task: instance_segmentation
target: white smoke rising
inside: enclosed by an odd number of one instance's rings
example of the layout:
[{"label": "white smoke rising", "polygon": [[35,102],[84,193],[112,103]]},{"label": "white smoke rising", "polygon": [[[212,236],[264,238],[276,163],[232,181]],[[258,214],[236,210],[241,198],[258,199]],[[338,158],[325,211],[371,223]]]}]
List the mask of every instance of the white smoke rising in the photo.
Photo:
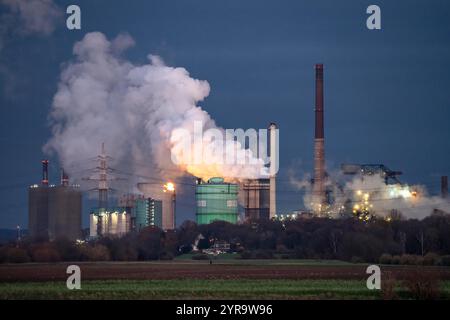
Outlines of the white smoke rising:
[{"label": "white smoke rising", "polygon": [[8,7],[17,21],[16,30],[24,34],[36,34],[49,35],[54,31],[56,24],[63,14],[60,8],[51,0],[0,0],[0,3]]},{"label": "white smoke rising", "polygon": [[[414,185],[386,184],[383,178],[379,175],[357,176],[345,183],[340,188],[338,182],[343,181],[343,177],[339,173],[334,173],[329,176],[326,183],[327,188],[333,196],[333,203],[325,210],[330,217],[339,217],[343,213],[352,214],[353,205],[367,206],[371,215],[382,217],[387,217],[391,215],[393,211],[401,214],[404,218],[411,219],[422,219],[432,214],[435,209],[446,213],[450,213],[450,201],[439,196],[433,196],[429,195],[425,187],[420,185]],[[296,179],[294,174],[291,174],[291,184],[298,189],[305,192],[303,199],[304,205],[309,211],[314,211],[314,199],[313,190],[310,178],[306,176],[302,179]]]},{"label": "white smoke rising", "polygon": [[57,23],[63,15],[59,7],[51,0],[0,0],[0,77],[5,79],[2,89],[4,93],[5,97],[11,97],[15,95],[20,85],[21,77],[17,75],[16,71],[12,69],[8,62],[10,58],[6,58],[3,51],[8,45],[14,37],[21,36],[29,36],[33,35],[48,36],[54,31]]},{"label": "white smoke rising", "polygon": [[62,72],[57,92],[54,97],[50,117],[53,135],[44,148],[47,153],[56,152],[61,161],[70,174],[71,168],[79,166],[85,159],[99,154],[101,142],[105,143],[107,154],[114,158],[116,163],[136,175],[141,174],[164,178],[180,176],[188,172],[204,179],[214,175],[230,178],[241,175],[246,176],[254,174],[257,168],[245,166],[232,167],[218,166],[207,167],[200,165],[177,167],[171,161],[171,150],[177,150],[176,132],[181,128],[192,132],[194,123],[199,121],[207,128],[216,128],[216,124],[207,113],[196,104],[208,97],[211,88],[206,81],[198,80],[191,77],[186,69],[166,66],[159,56],[149,55],[149,63],[142,65],[135,65],[123,58],[120,54],[135,43],[129,35],[122,34],[110,41],[100,32],[87,33],[84,38],[74,46],[75,59],[66,64]]},{"label": "white smoke rising", "polygon": [[[313,190],[312,175],[306,172],[300,179],[296,174],[300,169],[301,164],[299,161],[295,166],[288,169],[289,183],[297,190],[303,192],[303,197],[302,199],[304,207],[310,212],[315,212],[319,210],[318,205],[319,201],[318,196],[314,194]],[[327,172],[328,176],[324,183],[327,190],[331,191],[333,203],[326,207],[322,207],[321,210],[328,216],[334,218],[339,217],[346,200],[345,191],[341,188],[337,182],[341,179],[341,174],[337,172]]]},{"label": "white smoke rising", "polygon": [[362,178],[356,176],[353,180],[346,184],[345,189],[357,194],[359,190],[361,194],[368,193],[369,202],[372,206],[371,213],[380,216],[389,216],[393,210],[401,213],[406,218],[412,218],[421,219],[431,214],[435,210],[439,210],[450,214],[450,204],[448,200],[438,196],[430,196],[424,186],[418,185],[414,185],[386,184],[381,176],[378,175],[366,176]]}]

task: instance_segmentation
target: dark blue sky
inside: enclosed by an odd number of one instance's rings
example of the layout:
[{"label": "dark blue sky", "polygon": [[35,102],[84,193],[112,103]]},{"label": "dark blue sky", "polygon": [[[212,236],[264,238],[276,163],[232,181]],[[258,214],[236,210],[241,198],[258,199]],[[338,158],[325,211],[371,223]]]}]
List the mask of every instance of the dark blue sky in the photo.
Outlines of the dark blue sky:
[{"label": "dark blue sky", "polygon": [[[0,110],[2,123],[0,127],[1,165],[0,200],[0,229],[27,224],[27,186],[39,181],[43,145],[50,135],[47,117],[56,87],[62,63],[72,58],[72,45],[88,32],[101,31],[111,38],[122,32],[127,32],[137,41],[126,57],[135,63],[146,62],[147,53],[160,54],[168,65],[185,67],[194,78],[207,80],[211,86],[210,96],[201,104],[223,128],[264,128],[272,120],[280,126],[281,172],[280,189],[278,205],[281,210],[301,208],[301,198],[286,182],[286,170],[294,166],[301,177],[312,169],[314,85],[314,64],[320,62],[325,64],[325,113],[326,155],[329,168],[337,168],[341,162],[368,163],[385,163],[389,168],[404,171],[404,181],[425,184],[432,193],[439,189],[439,175],[450,174],[450,3],[444,0],[398,1],[274,1],[146,0],[120,1],[91,0],[87,1],[55,1],[63,8],[72,3],[79,4],[82,10],[82,31],[68,31],[63,20],[51,36],[24,36],[11,33],[4,35],[4,47],[0,53]],[[382,14],[382,30],[371,31],[366,28],[366,7],[371,4],[380,5]],[[192,208],[185,207],[178,221],[194,217]],[[58,165],[54,164],[51,173],[56,180]]]}]

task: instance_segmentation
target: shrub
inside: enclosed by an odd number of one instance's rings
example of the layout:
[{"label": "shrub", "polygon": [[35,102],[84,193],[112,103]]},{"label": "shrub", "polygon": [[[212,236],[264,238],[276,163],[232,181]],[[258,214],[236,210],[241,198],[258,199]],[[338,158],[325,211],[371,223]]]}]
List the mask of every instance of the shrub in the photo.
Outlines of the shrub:
[{"label": "shrub", "polygon": [[423,259],[423,264],[426,265],[440,265],[441,263],[441,259],[439,255],[435,253],[430,252],[425,255]]},{"label": "shrub", "polygon": [[273,257],[273,253],[271,251],[267,250],[259,250],[255,252],[255,258],[258,259],[272,259]]},{"label": "shrub", "polygon": [[289,253],[289,252],[288,248],[284,245],[282,244],[280,244],[276,246],[276,252],[279,253],[286,254],[284,253]]},{"label": "shrub", "polygon": [[196,260],[209,260],[209,256],[206,254],[197,254],[191,257],[193,258],[191,259]]},{"label": "shrub", "polygon": [[110,253],[107,247],[103,245],[99,244],[97,244],[94,246],[88,245],[84,245],[80,247],[80,252],[81,260],[94,261],[109,261],[110,259]]},{"label": "shrub", "polygon": [[36,262],[40,262],[42,263],[47,262],[57,262],[61,260],[60,254],[59,254],[57,250],[52,244],[48,243],[43,243],[32,247],[30,250],[31,250],[31,256],[33,261]]},{"label": "shrub", "polygon": [[54,241],[54,243],[55,247],[62,261],[78,261],[80,257],[79,258],[80,253],[78,248],[76,244],[73,242],[64,238],[59,238]]},{"label": "shrub", "polygon": [[381,291],[382,299],[387,300],[393,300],[398,298],[398,297],[395,291],[396,284],[396,280],[395,279],[390,272],[388,272],[384,274],[381,285]]},{"label": "shrub", "polygon": [[393,257],[391,256],[393,255],[388,254],[384,253],[386,254],[381,255],[379,259],[379,263],[382,264],[392,264]]},{"label": "shrub", "polygon": [[7,262],[8,258],[7,260],[7,247],[5,246],[1,246],[0,249],[0,263],[4,263]]},{"label": "shrub", "polygon": [[401,256],[397,255],[394,255],[392,258],[392,264],[397,265],[399,265],[400,264]]},{"label": "shrub", "polygon": [[400,264],[403,265],[417,265],[419,261],[418,256],[406,254],[405,254],[400,257]]},{"label": "shrub", "polygon": [[439,284],[439,280],[434,274],[421,270],[409,273],[405,278],[404,283],[405,287],[407,288],[413,299],[422,300],[433,300],[438,299],[440,295]]},{"label": "shrub", "polygon": [[188,244],[190,245],[181,245],[178,250],[180,254],[187,254],[191,252],[192,252],[193,248],[192,249],[192,245]]},{"label": "shrub", "polygon": [[416,256],[416,265],[423,265],[424,263],[424,257],[420,256]]},{"label": "shrub", "polygon": [[363,263],[365,262],[364,259],[363,259],[360,257],[356,256],[352,256],[351,261],[353,263]]},{"label": "shrub", "polygon": [[242,260],[243,259],[251,259],[252,257],[252,253],[249,251],[243,251],[240,256]]},{"label": "shrub", "polygon": [[92,257],[94,261],[109,261],[110,259],[110,253],[107,247],[103,245],[95,245],[92,249]]},{"label": "shrub", "polygon": [[168,251],[165,251],[160,254],[160,260],[173,260],[174,258],[174,257],[173,253],[172,253]]},{"label": "shrub", "polygon": [[450,255],[443,255],[445,256],[441,256],[440,263],[441,261],[441,265],[446,266],[450,266]]},{"label": "shrub", "polygon": [[5,262],[14,263],[23,263],[30,262],[30,258],[26,250],[22,248],[10,247],[6,247],[5,252],[5,258],[6,256]]}]

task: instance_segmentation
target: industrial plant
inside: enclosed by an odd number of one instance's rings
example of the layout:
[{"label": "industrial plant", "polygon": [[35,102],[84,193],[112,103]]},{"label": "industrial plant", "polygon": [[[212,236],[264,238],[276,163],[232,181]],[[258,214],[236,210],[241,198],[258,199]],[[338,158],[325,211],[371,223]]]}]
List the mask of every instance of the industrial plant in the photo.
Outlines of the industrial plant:
[{"label": "industrial plant", "polygon": [[126,194],[121,196],[118,201],[118,206],[110,207],[108,202],[109,182],[112,180],[108,177],[113,170],[109,166],[104,144],[102,144],[102,150],[97,159],[99,163],[99,170],[96,177],[89,177],[84,180],[98,181],[98,187],[94,190],[98,191],[98,207],[91,210],[90,217],[90,230],[89,234],[90,238],[106,236],[122,236],[132,231],[139,231],[144,228],[151,226],[160,228],[166,231],[175,229],[175,218],[176,198],[175,185],[170,182],[163,186],[164,190],[162,199],[155,199],[151,197],[147,197],[142,194]]},{"label": "industrial plant", "polygon": [[60,185],[49,185],[48,170],[48,160],[42,160],[42,180],[40,185],[36,184],[31,186],[28,191],[29,223],[29,232],[31,237],[38,238],[47,238],[53,240],[62,237],[72,240],[80,239],[82,227],[81,224],[82,200],[82,193],[78,185],[69,185],[69,178],[62,168],[61,173],[61,181]]},{"label": "industrial plant", "polygon": [[[312,178],[306,185],[304,204],[306,208],[284,213],[277,211],[277,174],[279,162],[277,150],[279,141],[278,128],[275,123],[270,123],[268,130],[268,145],[270,164],[268,168],[268,175],[253,179],[227,179],[227,177],[215,176],[205,179],[193,177],[195,192],[195,217],[197,225],[208,224],[218,220],[234,224],[249,221],[299,219],[315,217],[335,218],[352,216],[364,221],[369,221],[376,213],[388,220],[401,213],[396,209],[381,205],[386,200],[396,200],[405,201],[409,204],[415,204],[423,194],[420,188],[405,186],[400,180],[401,171],[393,171],[383,164],[342,164],[340,172],[343,177],[347,177],[349,181],[339,181],[326,172],[324,116],[324,64],[315,64],[315,121]],[[100,237],[120,237],[130,232],[138,232],[147,227],[155,227],[168,231],[176,229],[177,206],[176,187],[174,182],[160,183],[160,193],[142,192],[142,187],[156,183],[137,182],[136,192],[119,195],[116,204],[111,205],[110,192],[110,182],[119,178],[113,177],[117,171],[108,166],[110,158],[106,152],[104,143],[97,158],[96,174],[82,179],[96,182],[96,187],[91,190],[98,192],[98,205],[90,209],[88,238],[93,239]],[[61,185],[49,185],[48,176],[48,160],[42,160],[43,175],[41,185],[34,185],[29,188],[29,228],[31,237],[46,237],[53,239],[64,237],[74,240],[82,238],[81,229],[81,211],[82,193],[78,185],[70,185],[68,175],[61,169]],[[442,198],[446,198],[448,191],[447,177],[441,177]],[[368,189],[364,184],[371,179],[377,183],[377,189]],[[431,199],[431,204],[439,208],[439,203]]]}]

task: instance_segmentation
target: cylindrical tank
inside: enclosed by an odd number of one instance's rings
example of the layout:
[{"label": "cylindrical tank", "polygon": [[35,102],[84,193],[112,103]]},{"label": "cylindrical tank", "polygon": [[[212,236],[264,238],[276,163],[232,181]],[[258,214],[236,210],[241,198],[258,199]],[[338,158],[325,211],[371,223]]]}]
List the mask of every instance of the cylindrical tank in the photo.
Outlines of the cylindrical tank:
[{"label": "cylindrical tank", "polygon": [[174,208],[175,202],[175,195],[174,191],[167,191],[163,193],[162,198],[162,228],[164,231],[171,230],[175,229],[175,206]]},{"label": "cylindrical tank", "polygon": [[48,237],[48,223],[49,219],[48,214],[48,204],[49,188],[35,185],[29,188],[28,194],[29,198],[28,200],[29,210],[29,221],[28,226],[29,232],[31,237]]},{"label": "cylindrical tank", "polygon": [[98,216],[93,213],[91,213],[90,216],[90,237],[96,237],[98,236],[97,231]]},{"label": "cylindrical tank", "polygon": [[236,224],[238,216],[238,207],[237,203],[238,193],[238,188],[237,184],[227,183],[226,184],[222,178],[211,178],[207,183],[197,184],[196,187],[196,212],[197,224],[208,224],[214,221],[224,221]]},{"label": "cylindrical tank", "polygon": [[79,188],[70,186],[58,186],[49,188],[48,207],[48,214],[49,238],[52,240],[59,238],[66,238],[73,241],[77,239],[81,239],[82,235],[81,228],[82,230],[82,194]]}]

